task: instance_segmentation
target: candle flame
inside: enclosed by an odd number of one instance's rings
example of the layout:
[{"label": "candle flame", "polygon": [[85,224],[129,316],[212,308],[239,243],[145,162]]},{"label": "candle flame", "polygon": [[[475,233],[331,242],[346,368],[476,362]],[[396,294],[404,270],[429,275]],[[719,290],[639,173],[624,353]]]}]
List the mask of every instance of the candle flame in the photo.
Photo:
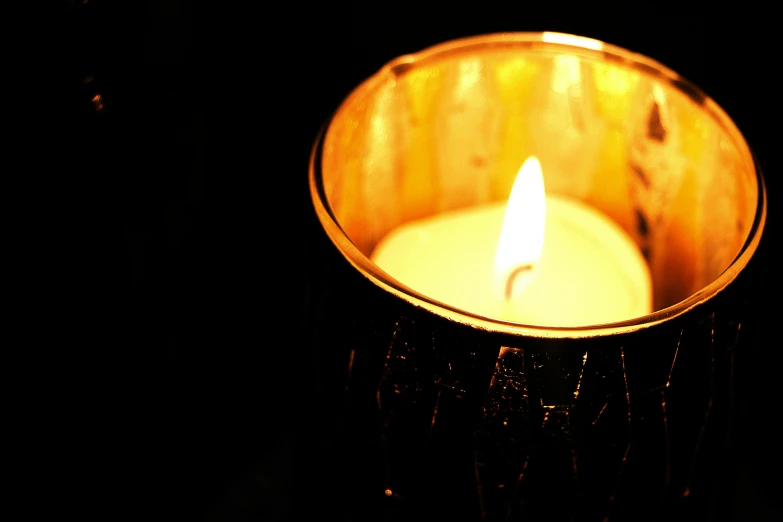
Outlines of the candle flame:
[{"label": "candle flame", "polygon": [[495,256],[495,266],[496,290],[502,294],[504,299],[509,299],[514,295],[518,295],[526,285],[539,260],[543,248],[545,223],[545,194],[542,170],[539,162],[535,156],[531,156],[522,165],[513,184],[506,210]]}]

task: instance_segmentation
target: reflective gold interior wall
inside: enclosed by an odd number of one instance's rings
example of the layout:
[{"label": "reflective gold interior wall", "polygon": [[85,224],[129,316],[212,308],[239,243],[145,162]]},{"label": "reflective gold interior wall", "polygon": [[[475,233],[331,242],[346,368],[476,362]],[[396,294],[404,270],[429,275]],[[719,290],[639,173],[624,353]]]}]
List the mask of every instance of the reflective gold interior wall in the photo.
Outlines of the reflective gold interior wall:
[{"label": "reflective gold interior wall", "polygon": [[579,198],[609,215],[630,234],[648,259],[653,277],[656,310],[674,304],[702,288],[726,269],[739,251],[752,225],[758,193],[752,162],[746,144],[712,101],[648,65],[621,51],[606,52],[513,40],[499,45],[485,42],[402,60],[386,68],[354,92],[338,110],[327,131],[322,159],[323,184],[331,211],[350,240],[367,256],[384,235],[402,223],[444,211],[506,199],[519,168],[527,156],[536,155],[542,164],[547,191]]}]

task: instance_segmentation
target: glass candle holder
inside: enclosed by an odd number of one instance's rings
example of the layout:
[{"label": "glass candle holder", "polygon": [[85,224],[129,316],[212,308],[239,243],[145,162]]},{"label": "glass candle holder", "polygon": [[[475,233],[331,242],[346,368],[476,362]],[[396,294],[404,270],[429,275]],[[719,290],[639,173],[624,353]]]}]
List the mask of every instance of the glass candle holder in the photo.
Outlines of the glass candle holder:
[{"label": "glass candle holder", "polygon": [[[328,237],[350,265],[347,306],[332,311],[320,345],[331,346],[332,379],[345,383],[345,427],[340,452],[349,477],[342,502],[354,520],[649,520],[688,520],[718,517],[728,496],[734,359],[749,332],[750,265],[760,240],[767,211],[762,175],[738,129],[723,111],[697,88],[654,60],[595,40],[556,33],[486,35],[449,42],[394,60],[348,95],[316,142],[310,164],[310,187],[316,213]],[[519,168],[531,155],[539,159],[546,191],[599,211],[627,235],[643,259],[651,280],[650,313],[601,324],[537,325],[495,317],[438,298],[395,278],[371,259],[382,239],[406,223],[507,200]],[[550,298],[569,302],[568,292]],[[469,284],[470,273],[454,284]]]}]

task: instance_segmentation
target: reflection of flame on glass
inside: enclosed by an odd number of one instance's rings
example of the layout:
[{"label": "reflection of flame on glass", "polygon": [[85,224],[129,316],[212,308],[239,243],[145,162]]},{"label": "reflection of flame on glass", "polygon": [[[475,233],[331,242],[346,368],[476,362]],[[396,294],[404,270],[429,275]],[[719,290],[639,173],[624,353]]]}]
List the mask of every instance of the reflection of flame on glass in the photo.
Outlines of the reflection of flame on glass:
[{"label": "reflection of flame on glass", "polygon": [[551,43],[582,47],[597,51],[603,49],[603,42],[589,38],[567,34],[551,32],[544,32],[542,40],[547,43]]},{"label": "reflection of flame on glass", "polygon": [[507,206],[495,256],[495,288],[506,299],[519,294],[529,281],[541,255],[544,241],[545,217],[545,195],[542,171],[537,157],[531,156],[524,163],[520,169],[514,182]]}]

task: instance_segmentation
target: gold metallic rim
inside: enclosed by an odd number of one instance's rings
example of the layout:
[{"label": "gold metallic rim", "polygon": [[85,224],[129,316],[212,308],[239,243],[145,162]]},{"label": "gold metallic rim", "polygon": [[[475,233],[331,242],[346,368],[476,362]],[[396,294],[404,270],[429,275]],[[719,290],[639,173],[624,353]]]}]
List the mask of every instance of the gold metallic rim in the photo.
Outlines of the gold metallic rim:
[{"label": "gold metallic rim", "polygon": [[360,85],[345,99],[338,110],[372,90],[380,83],[415,64],[422,64],[437,56],[467,52],[477,47],[495,47],[545,44],[549,47],[578,48],[582,54],[595,53],[597,58],[613,61],[641,71],[656,78],[689,96],[704,108],[736,143],[744,146],[740,152],[748,169],[755,171],[758,193],[754,221],[747,238],[739,253],[723,273],[708,285],[676,304],[635,319],[607,324],[578,327],[545,327],[495,320],[455,308],[427,297],[404,285],[381,270],[358,250],[338,224],[328,205],[322,183],[321,160],[324,138],[327,128],[321,130],[310,158],[309,177],[310,192],[317,215],[328,236],[342,254],[359,272],[381,288],[416,306],[453,321],[491,332],[508,335],[547,338],[578,338],[625,334],[670,320],[713,298],[734,281],[751,260],[759,245],[767,215],[767,196],[761,170],[751,154],[746,141],[729,116],[697,87],[663,65],[645,56],[597,40],[560,33],[543,32],[539,33],[502,33],[463,38],[436,45],[416,53],[398,57],[387,64],[378,72]]}]

